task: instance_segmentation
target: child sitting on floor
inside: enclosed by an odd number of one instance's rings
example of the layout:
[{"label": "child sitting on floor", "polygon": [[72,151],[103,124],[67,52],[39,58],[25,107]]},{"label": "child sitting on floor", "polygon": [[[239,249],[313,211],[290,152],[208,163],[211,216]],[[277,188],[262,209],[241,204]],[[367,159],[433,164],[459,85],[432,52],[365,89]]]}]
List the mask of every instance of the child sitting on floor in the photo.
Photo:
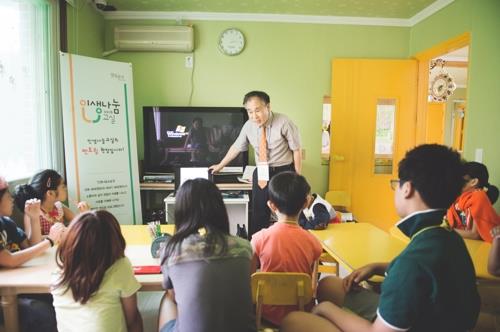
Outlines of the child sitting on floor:
[{"label": "child sitting on floor", "polygon": [[500,217],[496,212],[492,205],[496,202],[499,193],[497,187],[489,184],[489,175],[486,166],[477,162],[468,162],[464,164],[464,174],[465,184],[462,190],[462,193],[449,208],[447,212],[447,219],[450,225],[464,238],[477,239],[481,239],[488,242],[492,242],[491,230],[496,226],[500,226]]},{"label": "child sitting on floor", "polygon": [[[41,206],[39,218],[41,234],[46,236],[54,223],[67,223],[73,219],[75,215],[71,210],[62,203],[67,199],[67,189],[64,180],[60,174],[53,170],[48,169],[38,172],[33,176],[28,184],[18,185],[15,190],[15,202],[17,207],[24,212],[25,202],[29,199],[37,199],[41,201]],[[78,208],[80,212],[89,210],[89,205],[85,202],[78,202]],[[25,216],[25,231],[29,225],[29,222]]]},{"label": "child sitting on floor", "polygon": [[[314,280],[317,277],[312,275],[314,266],[322,252],[322,247],[319,241],[311,234],[299,226],[298,221],[300,212],[307,204],[307,197],[310,191],[310,187],[305,178],[293,172],[283,172],[273,177],[269,184],[269,197],[268,206],[277,216],[278,220],[273,225],[254,234],[251,241],[254,252],[254,264],[253,272],[255,272],[257,263],[260,263],[260,272],[300,272],[310,274]],[[298,308],[294,306],[273,306],[263,305],[263,318],[276,325],[280,325],[286,314]]]},{"label": "child sitting on floor", "polygon": [[319,195],[315,193],[308,195],[307,202],[307,207],[304,208],[300,214],[299,219],[299,223],[302,228],[306,229],[321,230],[327,228],[329,223],[339,222],[336,212],[332,205],[324,199]]}]

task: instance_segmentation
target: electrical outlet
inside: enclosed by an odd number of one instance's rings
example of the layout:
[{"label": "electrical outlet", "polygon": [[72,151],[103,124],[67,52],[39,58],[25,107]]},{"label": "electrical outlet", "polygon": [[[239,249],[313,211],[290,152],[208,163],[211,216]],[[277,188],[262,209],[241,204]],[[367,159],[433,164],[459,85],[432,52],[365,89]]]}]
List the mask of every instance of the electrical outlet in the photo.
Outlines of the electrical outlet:
[{"label": "electrical outlet", "polygon": [[185,67],[188,68],[193,68],[194,62],[194,60],[193,55],[189,55],[185,57]]}]

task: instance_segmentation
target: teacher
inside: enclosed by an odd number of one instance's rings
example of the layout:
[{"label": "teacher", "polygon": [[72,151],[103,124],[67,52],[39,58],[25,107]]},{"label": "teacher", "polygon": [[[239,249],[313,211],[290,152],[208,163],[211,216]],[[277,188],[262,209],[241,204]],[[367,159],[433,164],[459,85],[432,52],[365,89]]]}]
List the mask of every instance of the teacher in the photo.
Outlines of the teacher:
[{"label": "teacher", "polygon": [[237,157],[240,152],[248,150],[249,142],[254,148],[257,167],[253,175],[252,198],[252,217],[249,227],[249,237],[256,232],[270,225],[270,210],[267,205],[268,199],[268,181],[276,174],[286,171],[294,171],[300,174],[302,157],[299,132],[297,127],[287,116],[271,111],[270,98],[267,93],[260,91],[252,91],[244,95],[243,104],[248,114],[249,120],[244,124],[238,137],[219,164],[213,165],[209,168],[215,173],[219,171]]}]

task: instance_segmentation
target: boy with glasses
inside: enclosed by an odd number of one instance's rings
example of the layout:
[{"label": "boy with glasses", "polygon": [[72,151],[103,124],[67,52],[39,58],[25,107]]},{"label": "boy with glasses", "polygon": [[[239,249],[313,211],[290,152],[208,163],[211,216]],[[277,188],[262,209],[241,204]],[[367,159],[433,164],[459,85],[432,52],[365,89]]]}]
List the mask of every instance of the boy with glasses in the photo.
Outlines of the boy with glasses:
[{"label": "boy with glasses", "polygon": [[[446,210],[459,194],[463,185],[463,167],[458,153],[445,146],[434,144],[419,146],[408,152],[399,165],[399,179],[390,181],[395,191],[395,207],[402,220],[395,225],[412,240],[405,249],[390,263],[373,263],[358,269],[342,280],[332,277],[321,280],[318,289],[318,300],[323,302],[313,309],[313,314],[295,312],[287,316],[283,322],[281,331],[287,332],[294,331],[377,331],[382,332],[405,331],[468,331],[474,327],[479,313],[480,301],[477,291],[473,264],[462,239],[456,232],[442,225]],[[359,287],[359,283],[375,275],[385,276],[380,295]],[[341,307],[349,308],[353,313],[345,311]]]}]

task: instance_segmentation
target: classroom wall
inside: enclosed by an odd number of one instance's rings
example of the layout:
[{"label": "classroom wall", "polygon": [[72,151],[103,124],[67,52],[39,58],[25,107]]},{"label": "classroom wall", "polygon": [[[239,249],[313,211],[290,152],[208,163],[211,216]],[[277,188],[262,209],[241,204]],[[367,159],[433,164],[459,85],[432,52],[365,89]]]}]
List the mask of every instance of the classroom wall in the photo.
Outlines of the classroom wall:
[{"label": "classroom wall", "polygon": [[66,5],[67,11],[67,28],[68,52],[70,53],[99,58],[102,57],[102,53],[104,48],[104,18],[93,6],[88,0],[74,0],[76,6]]},{"label": "classroom wall", "polygon": [[[466,159],[473,160],[477,148],[483,148],[483,162],[487,165],[490,175],[490,183],[500,186],[500,155],[498,147],[500,123],[500,107],[498,101],[498,94],[500,90],[500,37],[500,0],[455,0],[453,3],[411,28],[410,39],[410,54],[414,55],[435,45],[459,35],[467,31],[471,31],[471,38],[469,68],[469,79],[467,93],[467,115],[465,125],[465,142],[464,150]],[[494,207],[500,211],[500,201]]]},{"label": "classroom wall", "polygon": [[[183,66],[186,54],[176,53],[132,52],[120,52],[107,57],[112,60],[129,62],[133,64],[136,121],[138,137],[139,158],[143,159],[143,139],[142,106],[149,105],[184,106],[189,104],[192,76],[194,85],[191,106],[240,106],[245,93],[254,89],[266,90],[270,95],[273,110],[286,114],[299,126],[306,157],[303,170],[314,191],[323,193],[327,190],[328,176],[328,166],[321,166],[320,156],[322,103],[323,95],[330,95],[331,70],[330,60],[335,57],[408,58],[409,28],[275,23],[195,21],[182,23],[193,23],[195,30],[194,73]],[[218,35],[227,27],[236,27],[242,30],[247,40],[246,47],[242,54],[232,57],[223,55],[217,48]],[[149,21],[105,21],[105,50],[113,49],[113,27],[119,24],[136,25],[159,24],[175,24],[171,22]]]}]

